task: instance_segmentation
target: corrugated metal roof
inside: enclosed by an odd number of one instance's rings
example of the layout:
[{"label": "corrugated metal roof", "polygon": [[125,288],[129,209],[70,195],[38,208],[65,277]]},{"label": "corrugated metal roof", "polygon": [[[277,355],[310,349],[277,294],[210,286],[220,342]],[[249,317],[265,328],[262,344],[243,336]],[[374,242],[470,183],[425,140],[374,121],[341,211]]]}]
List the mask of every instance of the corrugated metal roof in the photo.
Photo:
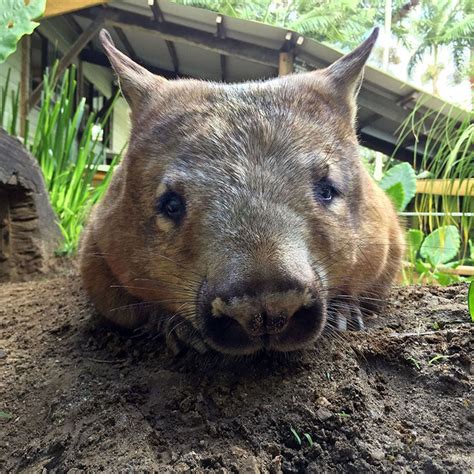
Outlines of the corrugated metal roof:
[{"label": "corrugated metal roof", "polygon": [[[226,82],[238,82],[272,77],[278,75],[278,55],[288,36],[288,30],[256,22],[223,16],[221,34],[223,39],[219,40],[216,19],[218,14],[205,10],[176,4],[166,0],[157,0],[157,6],[160,17],[157,21],[153,20],[152,10],[147,0],[111,0],[106,7],[106,22],[111,26],[120,26],[133,49],[139,63],[163,70],[161,72],[218,81],[225,77]],[[399,127],[409,114],[418,99],[422,98],[425,108],[465,118],[469,116],[469,112],[449,104],[437,97],[371,66],[367,66],[363,85],[359,97],[359,130],[363,143],[370,147],[388,153],[394,150]],[[343,53],[327,45],[291,32],[291,38],[297,69],[312,69],[326,66],[340,57]],[[89,19],[86,10],[73,15],[83,28],[99,11],[97,7],[89,11]],[[408,159],[412,154],[409,139],[405,147],[398,151],[399,158]],[[126,46],[111,28],[115,40],[127,53]],[[95,39],[92,45],[96,51],[100,51],[100,46]]]}]

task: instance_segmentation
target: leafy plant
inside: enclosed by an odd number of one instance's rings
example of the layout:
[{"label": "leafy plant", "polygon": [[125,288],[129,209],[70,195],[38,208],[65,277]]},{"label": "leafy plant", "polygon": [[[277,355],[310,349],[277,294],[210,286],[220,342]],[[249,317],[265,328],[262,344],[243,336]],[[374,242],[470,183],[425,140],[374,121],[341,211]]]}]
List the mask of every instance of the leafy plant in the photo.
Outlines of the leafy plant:
[{"label": "leafy plant", "polygon": [[[1,89],[0,98],[0,127],[3,127],[10,135],[15,136],[17,128],[19,107],[19,96],[20,88],[18,83],[16,90],[17,91],[9,90],[10,82],[11,70],[9,67],[5,82]],[[7,117],[7,105],[10,104],[10,115]]]},{"label": "leafy plant", "polygon": [[458,229],[452,225],[437,228],[423,240],[420,250],[420,256],[429,262],[433,267],[447,263],[456,257],[460,247],[460,235]]},{"label": "leafy plant", "polygon": [[407,252],[408,264],[403,273],[405,283],[430,282],[436,282],[442,285],[448,285],[455,282],[462,281],[470,281],[470,278],[466,278],[452,273],[452,269],[460,265],[462,261],[456,260],[461,243],[461,238],[458,230],[454,225],[440,227],[425,237],[422,231],[415,229],[408,230],[406,234]]},{"label": "leafy plant", "polygon": [[[472,214],[474,210],[474,200],[469,199],[469,194],[474,188],[474,181],[471,176],[474,168],[474,126],[471,122],[470,114],[447,106],[437,112],[432,110],[428,112],[424,107],[424,99],[420,99],[415,105],[414,109],[400,128],[398,143],[400,144],[414,136],[413,162],[418,164],[418,176],[423,175],[433,179],[440,179],[443,186],[442,192],[433,188],[428,188],[428,192],[417,194],[414,200],[414,209],[417,214],[418,228],[427,231],[432,231],[439,227],[450,225],[455,225],[460,229],[462,245],[459,252],[459,260],[466,258],[469,252],[468,243],[472,228]],[[464,194],[462,190],[461,183],[464,183]],[[431,181],[427,180],[428,186]]]},{"label": "leafy plant", "polygon": [[380,187],[388,194],[398,211],[403,211],[414,197],[416,192],[416,175],[412,166],[407,163],[401,163],[394,166],[387,171],[379,182]]},{"label": "leafy plant", "polygon": [[21,37],[26,34],[31,34],[39,24],[33,20],[37,19],[43,15],[46,5],[46,0],[0,0],[0,63],[4,62],[8,56],[16,50],[17,44]]},{"label": "leafy plant", "polygon": [[[83,226],[91,208],[105,192],[120,154],[115,157],[102,183],[98,187],[93,187],[93,180],[99,166],[105,162],[106,144],[101,143],[97,131],[102,129],[112,110],[113,102],[103,116],[99,117],[94,113],[88,113],[84,97],[76,104],[76,83],[74,67],[68,69],[56,85],[54,80],[57,64],[44,75],[42,99],[35,132],[30,140],[27,134],[24,139],[25,145],[37,160],[43,173],[52,206],[58,217],[58,222],[64,238],[64,244],[58,253],[71,254],[76,250]],[[2,107],[0,117],[4,117],[8,93],[8,79],[2,91]],[[16,117],[14,113],[8,130],[13,136],[15,129]],[[18,109],[16,98],[11,96],[12,110]]]}]

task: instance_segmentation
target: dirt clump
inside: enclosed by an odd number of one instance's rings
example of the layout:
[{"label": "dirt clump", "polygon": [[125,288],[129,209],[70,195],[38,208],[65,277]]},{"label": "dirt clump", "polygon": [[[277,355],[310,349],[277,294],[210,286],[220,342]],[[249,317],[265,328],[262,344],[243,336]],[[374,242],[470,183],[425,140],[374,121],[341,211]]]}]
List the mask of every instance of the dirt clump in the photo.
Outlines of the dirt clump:
[{"label": "dirt clump", "polygon": [[285,473],[312,472],[469,472],[472,468],[472,379],[471,358],[473,339],[466,303],[466,285],[445,288],[408,287],[395,290],[385,314],[369,322],[370,331],[319,340],[314,349],[292,356],[263,355],[247,359],[223,362],[219,355],[199,356],[191,352],[173,360],[160,337],[146,331],[127,333],[101,323],[86,298],[75,273],[30,283],[0,284],[0,471],[115,471]]}]

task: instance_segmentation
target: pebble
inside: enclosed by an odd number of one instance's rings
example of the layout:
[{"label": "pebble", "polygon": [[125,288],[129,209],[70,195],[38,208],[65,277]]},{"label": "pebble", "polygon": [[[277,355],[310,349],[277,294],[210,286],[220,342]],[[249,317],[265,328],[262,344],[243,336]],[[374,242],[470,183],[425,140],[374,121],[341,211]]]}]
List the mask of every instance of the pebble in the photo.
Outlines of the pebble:
[{"label": "pebble", "polygon": [[325,421],[332,417],[333,415],[333,413],[331,411],[324,407],[321,407],[317,410],[316,415],[321,421]]}]

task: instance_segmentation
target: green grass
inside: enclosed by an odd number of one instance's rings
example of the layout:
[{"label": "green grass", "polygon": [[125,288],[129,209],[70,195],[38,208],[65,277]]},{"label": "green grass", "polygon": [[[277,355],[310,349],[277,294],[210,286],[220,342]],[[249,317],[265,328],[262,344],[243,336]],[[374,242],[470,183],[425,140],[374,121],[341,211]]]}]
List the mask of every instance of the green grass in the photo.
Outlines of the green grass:
[{"label": "green grass", "polygon": [[[417,154],[421,155],[418,171],[431,179],[441,179],[449,181],[448,191],[452,191],[454,180],[461,180],[473,178],[474,160],[474,127],[467,113],[462,118],[454,107],[447,105],[438,112],[424,108],[423,99],[420,98],[411,114],[402,125],[399,132],[399,145],[412,136],[415,136],[414,151],[414,159]],[[460,261],[467,257],[469,251],[468,244],[472,231],[473,220],[472,216],[453,217],[452,213],[474,213],[474,200],[455,193],[452,195],[416,194],[414,204],[414,210],[418,213],[418,227],[428,233],[441,226],[455,225],[460,231],[463,244],[458,257]],[[446,215],[440,216],[435,215],[421,216],[421,212],[432,212],[441,211]]]},{"label": "green grass", "polygon": [[[96,114],[88,112],[85,99],[76,100],[76,76],[74,67],[69,68],[58,82],[54,81],[57,64],[44,75],[42,98],[36,128],[31,138],[25,133],[24,144],[38,161],[48,189],[52,206],[58,217],[58,222],[64,238],[64,245],[57,251],[62,254],[73,254],[77,249],[79,237],[91,208],[100,199],[107,187],[120,154],[116,156],[102,183],[96,187],[92,187],[93,179],[100,165],[105,163],[106,143],[102,143],[97,132],[102,129],[112,110],[113,104],[100,119]],[[1,101],[0,122],[11,135],[16,135],[16,125],[18,118],[18,96],[9,90],[9,74],[2,90]],[[10,106],[12,111],[9,123],[5,123],[7,101],[10,91]]]}]

